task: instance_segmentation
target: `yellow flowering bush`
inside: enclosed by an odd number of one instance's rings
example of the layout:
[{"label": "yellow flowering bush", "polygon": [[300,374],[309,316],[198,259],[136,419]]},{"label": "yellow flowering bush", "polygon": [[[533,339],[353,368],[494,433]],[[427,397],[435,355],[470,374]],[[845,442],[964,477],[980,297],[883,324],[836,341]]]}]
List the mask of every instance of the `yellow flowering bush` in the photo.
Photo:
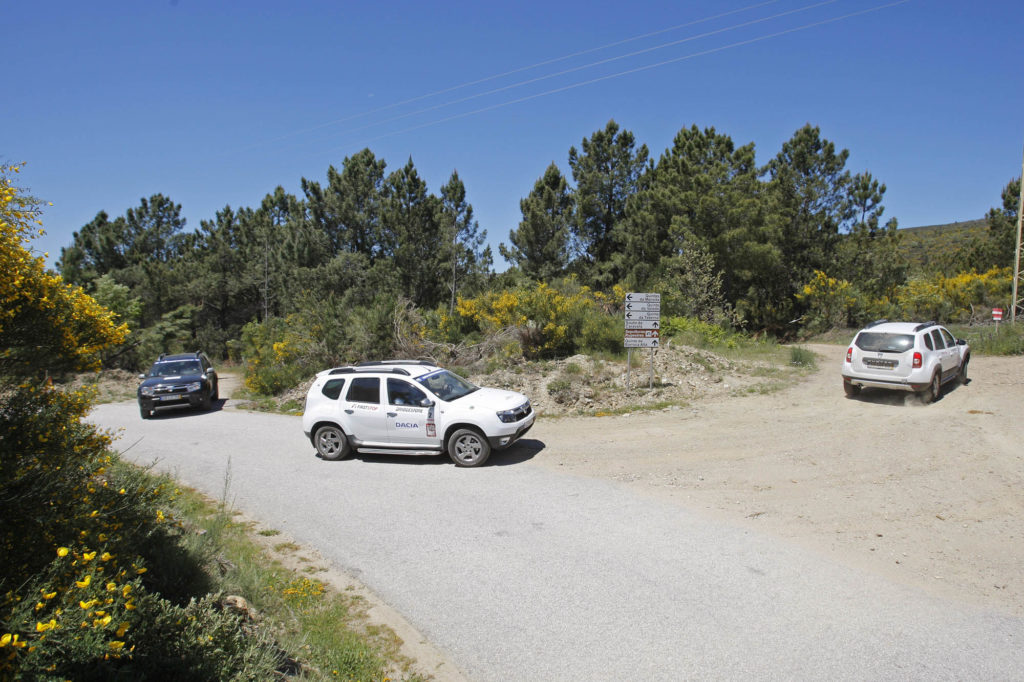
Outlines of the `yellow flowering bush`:
[{"label": "yellow flowering bush", "polygon": [[622,345],[622,319],[614,314],[624,297],[618,299],[576,284],[571,278],[557,288],[545,283],[539,283],[530,288],[499,292],[489,292],[475,298],[458,297],[455,309],[457,320],[441,315],[440,332],[450,338],[454,329],[462,333],[476,331],[485,335],[511,329],[517,332],[522,353],[528,357],[568,355],[583,350],[619,350]]},{"label": "yellow flowering bush", "polygon": [[796,294],[796,298],[808,306],[803,327],[815,331],[820,331],[848,324],[856,311],[860,297],[850,282],[831,277],[824,272],[816,270],[812,281],[804,285],[801,291]]},{"label": "yellow flowering bush", "polygon": [[902,314],[911,319],[933,319],[945,322],[966,321],[977,308],[1008,307],[1012,286],[1012,268],[993,268],[984,273],[961,273],[950,277],[940,274],[912,279],[896,291],[897,304]]},{"label": "yellow flowering bush", "polygon": [[37,201],[21,192],[12,182],[12,176],[20,170],[18,166],[1,166],[0,171],[0,273],[4,273],[0,280],[0,376],[32,376],[47,371],[52,373],[72,369],[98,368],[101,350],[124,341],[128,332],[127,326],[116,324],[114,314],[102,307],[80,288],[65,283],[60,276],[46,270],[42,257],[34,255],[26,249],[26,244],[32,237],[42,233]]}]

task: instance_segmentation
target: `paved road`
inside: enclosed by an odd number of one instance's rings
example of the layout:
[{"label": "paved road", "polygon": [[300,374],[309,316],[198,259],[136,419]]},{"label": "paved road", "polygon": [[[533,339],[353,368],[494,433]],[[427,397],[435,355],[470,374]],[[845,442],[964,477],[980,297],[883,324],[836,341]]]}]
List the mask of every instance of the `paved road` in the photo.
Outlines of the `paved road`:
[{"label": "paved road", "polygon": [[173,473],[185,483],[219,499],[229,479],[229,501],[250,516],[289,533],[359,579],[400,612],[474,681],[536,680],[825,679],[1024,680],[1024,620],[938,600],[839,565],[766,536],[716,522],[657,499],[638,496],[611,482],[578,477],[537,466],[544,453],[545,431],[558,425],[540,422],[524,443],[492,457],[492,465],[479,469],[457,469],[444,458],[410,459],[367,456],[340,462],[321,462],[302,435],[299,418],[224,410],[202,413],[183,411],[142,422],[133,403],[99,406],[92,417],[101,426],[124,429],[118,445],[128,459]]}]

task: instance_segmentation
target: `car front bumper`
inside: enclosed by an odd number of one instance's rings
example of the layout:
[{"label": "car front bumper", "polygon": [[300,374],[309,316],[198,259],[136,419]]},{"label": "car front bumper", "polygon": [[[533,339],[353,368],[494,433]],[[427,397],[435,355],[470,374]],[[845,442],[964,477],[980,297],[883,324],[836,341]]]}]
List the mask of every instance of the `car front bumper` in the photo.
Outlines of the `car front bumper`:
[{"label": "car front bumper", "polygon": [[537,413],[533,413],[511,433],[488,437],[489,443],[492,449],[497,450],[507,448],[515,442],[531,429],[535,422]]}]

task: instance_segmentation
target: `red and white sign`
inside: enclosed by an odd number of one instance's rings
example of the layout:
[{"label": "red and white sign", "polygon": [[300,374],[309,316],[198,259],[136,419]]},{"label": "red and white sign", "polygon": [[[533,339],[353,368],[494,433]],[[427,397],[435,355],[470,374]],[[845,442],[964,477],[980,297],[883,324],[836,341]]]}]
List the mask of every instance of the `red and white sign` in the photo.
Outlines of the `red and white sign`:
[{"label": "red and white sign", "polygon": [[998,322],[1002,320],[1003,316],[1003,310],[1000,308],[993,308],[992,311],[993,320]]}]

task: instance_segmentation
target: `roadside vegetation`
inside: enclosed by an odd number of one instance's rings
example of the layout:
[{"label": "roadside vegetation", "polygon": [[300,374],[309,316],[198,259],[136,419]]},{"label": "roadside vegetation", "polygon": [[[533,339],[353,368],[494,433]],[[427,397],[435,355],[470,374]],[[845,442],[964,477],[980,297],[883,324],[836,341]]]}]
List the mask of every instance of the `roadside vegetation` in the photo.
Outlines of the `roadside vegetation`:
[{"label": "roadside vegetation", "polygon": [[83,291],[50,272],[25,246],[39,229],[39,203],[13,184],[18,168],[6,166],[0,169],[0,324],[0,578],[0,679],[63,680],[155,679],[218,680],[283,678],[380,680],[387,676],[416,678],[398,657],[395,638],[365,625],[359,600],[330,592],[319,580],[284,569],[246,539],[243,525],[233,521],[230,508],[210,505],[165,479],[122,462],[111,448],[111,437],[85,421],[96,393],[87,386],[56,387],[51,377],[99,367],[104,354],[126,343],[128,328]]}]

